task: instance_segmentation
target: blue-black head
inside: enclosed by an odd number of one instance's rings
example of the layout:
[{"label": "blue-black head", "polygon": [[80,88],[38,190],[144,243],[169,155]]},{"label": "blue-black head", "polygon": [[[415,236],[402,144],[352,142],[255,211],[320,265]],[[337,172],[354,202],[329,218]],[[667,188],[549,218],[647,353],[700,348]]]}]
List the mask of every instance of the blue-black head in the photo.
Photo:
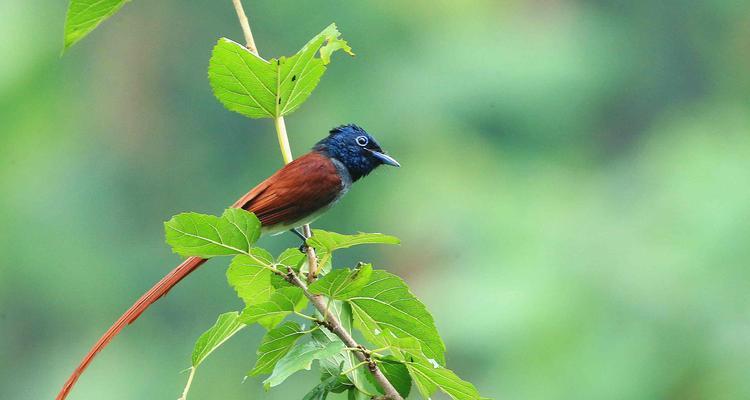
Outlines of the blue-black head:
[{"label": "blue-black head", "polygon": [[400,167],[400,165],[396,160],[385,153],[375,139],[362,128],[353,124],[338,126],[331,130],[329,136],[317,143],[313,149],[339,161],[348,169],[353,181],[365,176],[382,164]]}]

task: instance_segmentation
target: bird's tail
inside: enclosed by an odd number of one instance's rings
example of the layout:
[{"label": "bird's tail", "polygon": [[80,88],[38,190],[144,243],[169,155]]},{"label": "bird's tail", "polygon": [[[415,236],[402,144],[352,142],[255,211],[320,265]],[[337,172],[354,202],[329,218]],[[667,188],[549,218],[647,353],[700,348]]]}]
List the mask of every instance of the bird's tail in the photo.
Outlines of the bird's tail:
[{"label": "bird's tail", "polygon": [[195,270],[207,260],[196,257],[190,257],[164,277],[152,288],[139,299],[109,328],[90,350],[69,378],[60,392],[57,396],[55,400],[64,400],[80,376],[96,355],[99,352],[127,325],[135,321],[148,307],[166,294],[173,287],[184,278]]}]

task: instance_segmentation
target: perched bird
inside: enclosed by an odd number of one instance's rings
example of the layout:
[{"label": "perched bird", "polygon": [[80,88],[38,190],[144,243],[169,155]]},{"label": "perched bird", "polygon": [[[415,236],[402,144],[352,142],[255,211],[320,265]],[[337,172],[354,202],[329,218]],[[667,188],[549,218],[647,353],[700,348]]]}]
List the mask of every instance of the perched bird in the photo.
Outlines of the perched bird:
[{"label": "perched bird", "polygon": [[[233,205],[254,213],[260,219],[263,234],[275,234],[290,230],[298,235],[302,236],[295,228],[311,222],[333,206],[350,188],[352,184],[382,164],[401,167],[396,160],[385,153],[373,137],[360,127],[350,124],[331,129],[329,136],[317,143],[310,152],[289,163],[255,187]],[[133,322],[152,304],[167,293],[174,286],[207,260],[196,257],[190,257],[169,273],[130,307],[104,334],[91,349],[70,377],[58,395],[57,400],[65,399],[72,387],[95,356],[127,325]]]}]

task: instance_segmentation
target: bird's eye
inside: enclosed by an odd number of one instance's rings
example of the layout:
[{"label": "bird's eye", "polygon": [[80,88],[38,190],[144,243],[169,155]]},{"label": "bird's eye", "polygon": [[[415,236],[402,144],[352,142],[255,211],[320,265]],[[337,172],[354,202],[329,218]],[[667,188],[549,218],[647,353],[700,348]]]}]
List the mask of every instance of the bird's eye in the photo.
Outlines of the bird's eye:
[{"label": "bird's eye", "polygon": [[369,139],[365,136],[358,136],[356,139],[356,141],[358,145],[363,147],[365,146],[369,143]]}]

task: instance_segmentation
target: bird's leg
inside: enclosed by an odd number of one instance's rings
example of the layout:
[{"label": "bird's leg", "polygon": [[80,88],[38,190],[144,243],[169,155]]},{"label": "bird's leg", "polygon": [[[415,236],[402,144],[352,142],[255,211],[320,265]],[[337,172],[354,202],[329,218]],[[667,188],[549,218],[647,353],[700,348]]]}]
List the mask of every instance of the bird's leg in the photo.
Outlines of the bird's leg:
[{"label": "bird's leg", "polygon": [[300,252],[305,253],[306,253],[308,247],[306,242],[307,238],[300,232],[295,228],[289,230],[302,240],[302,244],[299,248]]}]

